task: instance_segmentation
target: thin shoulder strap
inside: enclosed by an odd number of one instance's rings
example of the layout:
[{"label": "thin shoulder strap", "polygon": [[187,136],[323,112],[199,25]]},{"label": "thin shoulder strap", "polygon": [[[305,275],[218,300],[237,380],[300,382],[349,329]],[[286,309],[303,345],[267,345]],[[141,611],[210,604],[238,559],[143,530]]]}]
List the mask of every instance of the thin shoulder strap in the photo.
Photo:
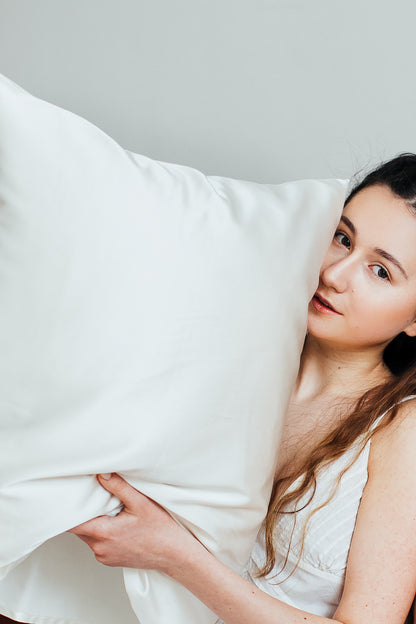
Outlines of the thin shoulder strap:
[{"label": "thin shoulder strap", "polygon": [[[371,430],[375,428],[380,421],[390,410],[394,406],[391,406],[391,407],[381,414],[375,421],[371,427]],[[416,394],[413,394],[406,397],[405,397],[396,403],[395,405],[405,402],[412,399],[416,398]]]}]

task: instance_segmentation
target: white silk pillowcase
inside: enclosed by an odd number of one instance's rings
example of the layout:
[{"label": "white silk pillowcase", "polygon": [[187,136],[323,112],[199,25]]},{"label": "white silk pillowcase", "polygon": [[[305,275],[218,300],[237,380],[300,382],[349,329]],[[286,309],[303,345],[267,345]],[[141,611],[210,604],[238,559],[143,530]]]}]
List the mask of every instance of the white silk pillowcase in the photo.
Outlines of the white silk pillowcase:
[{"label": "white silk pillowcase", "polygon": [[305,331],[307,305],[316,287],[319,269],[342,209],[347,183],[339,180],[303,181],[271,186],[209,176],[187,167],[163,163],[126,152],[107,135],[81,117],[35,98],[3,76],[0,80],[0,384],[0,563],[5,577],[0,583],[0,612],[36,624],[140,622],[144,624],[209,624],[217,618],[178,584],[155,572],[103,568],[74,536],[58,534],[94,516],[115,511],[118,505],[95,481],[95,473],[118,471],[135,487],[157,500],[225,562],[238,571],[244,566],[267,506],[282,418],[296,372]]}]

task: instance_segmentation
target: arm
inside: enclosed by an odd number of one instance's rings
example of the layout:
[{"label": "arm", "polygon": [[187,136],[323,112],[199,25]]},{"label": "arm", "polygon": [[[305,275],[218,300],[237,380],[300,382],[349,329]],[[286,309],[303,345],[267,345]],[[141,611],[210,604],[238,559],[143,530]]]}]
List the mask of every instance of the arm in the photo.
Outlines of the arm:
[{"label": "arm", "polygon": [[369,477],[360,507],[348,561],[345,587],[341,601],[333,619],[313,615],[289,606],[264,593],[219,562],[189,533],[176,524],[163,509],[139,493],[117,476],[102,484],[125,503],[125,510],[115,518],[101,518],[90,521],[72,530],[92,547],[98,560],[107,565],[158,569],[184,585],[228,624],[330,624],[402,624],[410,607],[416,584],[416,473],[414,462],[416,443],[416,408],[413,400],[402,406],[397,422],[378,434],[373,441],[369,465]]},{"label": "arm", "polygon": [[416,400],[411,400],[403,403],[395,420],[390,426],[376,434],[372,440],[369,462],[369,478],[362,497],[348,560],[343,596],[335,616],[342,621],[357,623],[401,624],[405,619],[416,591]]},{"label": "arm", "polygon": [[121,500],[126,508],[116,517],[103,516],[89,521],[70,530],[91,547],[98,561],[106,565],[151,569],[155,569],[166,574],[186,587],[222,619],[227,624],[325,624],[337,622],[331,619],[315,616],[289,606],[269,596],[217,560],[193,535],[178,525],[162,507],[133,488],[118,475],[112,475],[109,480],[100,475],[99,480],[102,485]]}]

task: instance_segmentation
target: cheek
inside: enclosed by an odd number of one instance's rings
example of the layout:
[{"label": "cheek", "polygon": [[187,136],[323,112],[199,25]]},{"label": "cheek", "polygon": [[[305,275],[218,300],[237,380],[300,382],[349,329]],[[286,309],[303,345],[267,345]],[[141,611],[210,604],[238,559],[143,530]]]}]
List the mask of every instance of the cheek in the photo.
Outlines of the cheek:
[{"label": "cheek", "polygon": [[397,305],[398,299],[396,296],[394,301],[391,301],[391,296],[387,297],[375,297],[369,306],[368,298],[360,307],[361,313],[358,314],[357,325],[360,325],[360,316],[362,321],[366,319],[365,324],[368,326],[370,333],[372,330],[384,332],[388,335],[400,333],[403,329],[415,319],[416,311],[413,302],[410,302],[406,305]]}]

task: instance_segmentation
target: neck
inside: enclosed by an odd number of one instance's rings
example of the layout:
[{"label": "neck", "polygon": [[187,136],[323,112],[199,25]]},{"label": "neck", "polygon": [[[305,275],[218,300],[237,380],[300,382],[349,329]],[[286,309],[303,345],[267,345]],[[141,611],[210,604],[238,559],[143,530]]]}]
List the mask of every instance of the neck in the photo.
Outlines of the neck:
[{"label": "neck", "polygon": [[389,379],[390,374],[382,359],[383,348],[350,351],[338,350],[308,334],[301,357],[300,368],[292,397],[297,402],[310,401],[318,396],[357,398],[370,388]]}]

